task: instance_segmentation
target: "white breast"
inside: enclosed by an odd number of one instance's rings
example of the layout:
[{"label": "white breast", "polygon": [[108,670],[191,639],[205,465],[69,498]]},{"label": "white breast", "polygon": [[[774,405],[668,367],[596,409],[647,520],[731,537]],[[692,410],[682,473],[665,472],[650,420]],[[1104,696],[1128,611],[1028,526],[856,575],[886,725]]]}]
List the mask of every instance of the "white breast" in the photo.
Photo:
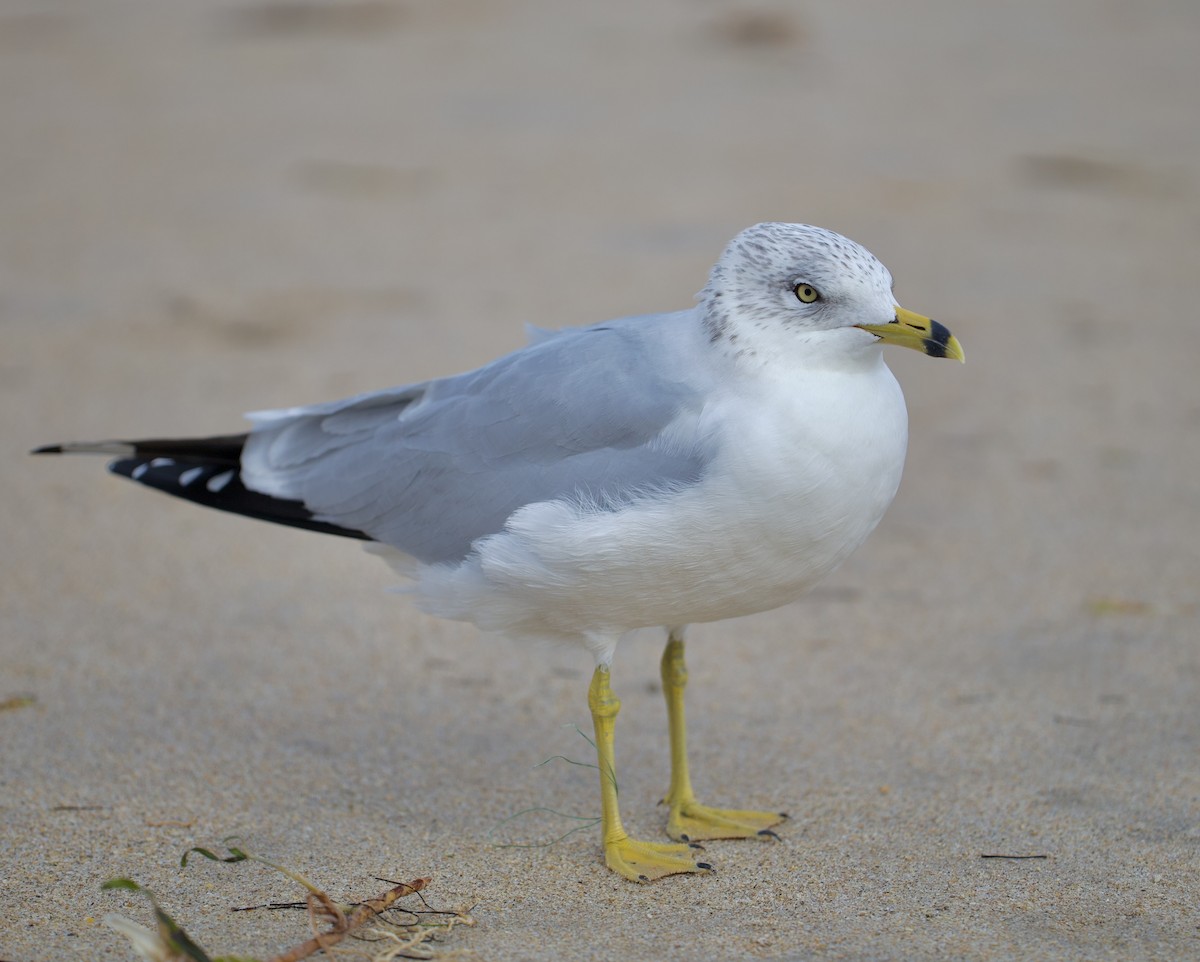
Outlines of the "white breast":
[{"label": "white breast", "polygon": [[457,567],[424,568],[416,588],[423,607],[438,615],[473,621],[484,628],[519,634],[577,637],[586,633],[619,634],[640,627],[712,621],[766,610],[792,601],[842,562],[873,530],[893,498],[899,484],[907,440],[907,418],[900,388],[882,360],[865,368],[804,371],[793,382],[768,381],[715,398],[708,413],[722,440],[722,451],[701,483],[666,497],[652,495],[619,511],[600,511],[561,501],[531,505],[515,514],[504,532],[479,542],[477,555]]}]

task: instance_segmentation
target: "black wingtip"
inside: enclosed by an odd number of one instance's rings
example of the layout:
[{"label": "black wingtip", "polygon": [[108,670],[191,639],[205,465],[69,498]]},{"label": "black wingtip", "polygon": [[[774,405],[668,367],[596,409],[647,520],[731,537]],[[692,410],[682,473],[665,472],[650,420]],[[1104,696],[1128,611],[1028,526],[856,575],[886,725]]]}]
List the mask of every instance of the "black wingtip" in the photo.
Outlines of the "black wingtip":
[{"label": "black wingtip", "polygon": [[368,533],[317,519],[303,502],[279,498],[246,488],[240,476],[240,458],[247,434],[195,438],[128,441],[71,442],[37,447],[30,454],[100,454],[109,457],[109,471],[163,492],[206,506],[271,522],[361,540],[374,540]]},{"label": "black wingtip", "polygon": [[277,498],[246,488],[241,479],[240,468],[219,460],[206,460],[202,457],[135,456],[115,459],[108,464],[109,471],[149,487],[205,506],[271,522],[361,540],[374,540],[364,532],[317,519],[302,502]]}]

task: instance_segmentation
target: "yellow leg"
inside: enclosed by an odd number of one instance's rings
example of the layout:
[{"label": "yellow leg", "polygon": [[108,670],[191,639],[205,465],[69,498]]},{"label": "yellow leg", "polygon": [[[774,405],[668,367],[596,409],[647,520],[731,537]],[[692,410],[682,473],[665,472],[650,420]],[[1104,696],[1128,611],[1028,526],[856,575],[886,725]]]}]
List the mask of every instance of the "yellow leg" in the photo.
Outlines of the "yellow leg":
[{"label": "yellow leg", "polygon": [[758,811],[716,809],[697,803],[691,784],[687,756],[684,693],[688,677],[682,636],[672,630],[661,661],[661,675],[667,708],[671,759],[671,777],[669,789],[664,801],[670,808],[667,831],[670,838],[688,842],[715,839],[762,837],[776,837],[770,828],[787,818],[787,814]]},{"label": "yellow leg", "polygon": [[619,816],[614,748],[615,720],[620,708],[620,702],[611,690],[609,667],[601,665],[596,668],[589,690],[589,705],[593,719],[601,787],[602,811],[602,837],[606,863],[611,869],[633,881],[648,882],[673,874],[702,872],[712,869],[707,863],[696,863],[691,856],[693,851],[688,845],[644,842],[632,839],[625,832]]}]

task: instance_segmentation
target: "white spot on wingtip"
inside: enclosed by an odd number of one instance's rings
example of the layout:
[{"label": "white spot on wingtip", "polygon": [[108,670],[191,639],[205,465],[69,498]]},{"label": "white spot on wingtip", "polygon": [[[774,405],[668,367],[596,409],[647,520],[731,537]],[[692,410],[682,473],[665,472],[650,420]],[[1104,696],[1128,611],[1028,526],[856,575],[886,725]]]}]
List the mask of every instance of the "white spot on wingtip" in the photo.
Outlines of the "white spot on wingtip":
[{"label": "white spot on wingtip", "polygon": [[228,470],[210,478],[206,484],[207,489],[213,493],[219,493],[234,477],[234,470]]},{"label": "white spot on wingtip", "polygon": [[149,466],[153,468],[174,466],[175,462],[173,459],[164,457],[156,457],[150,461]]},{"label": "white spot on wingtip", "polygon": [[203,467],[194,467],[183,472],[179,475],[178,482],[180,486],[185,487],[189,485],[205,472]]},{"label": "white spot on wingtip", "polygon": [[131,478],[135,480],[139,480],[147,473],[150,468],[150,463],[143,463],[136,466],[131,472]]}]

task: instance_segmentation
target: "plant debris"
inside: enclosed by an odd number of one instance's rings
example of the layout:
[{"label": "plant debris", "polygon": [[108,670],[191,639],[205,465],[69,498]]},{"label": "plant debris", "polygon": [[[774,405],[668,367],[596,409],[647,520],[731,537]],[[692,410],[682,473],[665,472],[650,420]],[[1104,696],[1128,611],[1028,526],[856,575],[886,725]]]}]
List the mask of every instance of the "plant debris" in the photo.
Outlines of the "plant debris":
[{"label": "plant debris", "polygon": [[[150,962],[298,962],[321,952],[342,955],[350,954],[370,962],[391,962],[398,959],[433,959],[433,944],[457,926],[475,924],[467,908],[440,910],[431,908],[420,893],[432,880],[425,876],[406,883],[376,878],[390,885],[380,896],[360,902],[341,905],[299,873],[234,846],[228,846],[229,856],[219,856],[205,848],[192,848],[183,854],[181,865],[194,853],[214,861],[226,863],[256,861],[285,875],[307,890],[305,901],[239,908],[233,911],[253,911],[259,909],[306,909],[312,937],[264,961],[236,955],[209,956],[159,904],[151,892],[129,878],[117,878],[104,883],[102,888],[142,892],[152,903],[156,925],[153,931],[113,912],[103,917],[106,925],[129,938],[139,955]],[[424,909],[402,907],[396,903],[416,894]],[[353,947],[340,945],[349,937],[357,942]]]}]

